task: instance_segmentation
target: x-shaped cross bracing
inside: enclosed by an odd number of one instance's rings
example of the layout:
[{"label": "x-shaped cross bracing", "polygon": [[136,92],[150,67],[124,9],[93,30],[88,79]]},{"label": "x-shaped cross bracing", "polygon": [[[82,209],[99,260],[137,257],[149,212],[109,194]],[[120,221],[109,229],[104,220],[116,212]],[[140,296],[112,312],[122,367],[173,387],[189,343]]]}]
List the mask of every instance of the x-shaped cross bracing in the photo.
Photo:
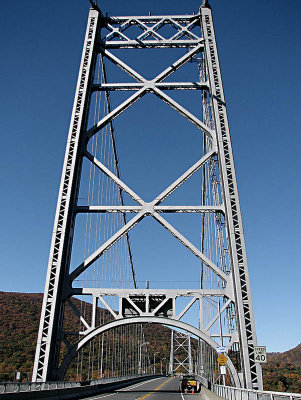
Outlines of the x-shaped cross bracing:
[{"label": "x-shaped cross bracing", "polygon": [[[132,105],[147,93],[151,92],[161,99],[187,119],[198,128],[204,132],[213,142],[213,146],[215,143],[215,132],[207,126],[195,116],[161,90],[165,88],[174,89],[181,87],[182,83],[161,83],[167,78],[181,67],[197,53],[203,49],[203,44],[199,44],[158,75],[152,80],[147,80],[125,63],[107,50],[103,49],[101,53],[119,67],[127,73],[139,83],[132,84],[121,84],[109,85],[111,84],[94,85],[94,89],[109,90],[111,87],[116,89],[127,90],[123,88],[125,87],[129,90],[139,89],[135,93],[101,119],[98,123],[88,130],[87,137],[89,139],[111,121]],[[189,83],[183,83],[182,89],[208,89],[208,83],[197,83],[191,82]]]},{"label": "x-shaped cross bracing", "polygon": [[79,266],[69,275],[72,282],[75,279],[99,258],[102,254],[115,244],[120,238],[126,234],[146,216],[151,216],[156,220],[179,241],[210,268],[225,282],[229,282],[229,276],[222,271],[218,266],[211,261],[196,247],[159,214],[166,212],[198,213],[207,212],[219,212],[224,213],[224,206],[160,206],[160,203],[164,200],[187,180],[197,171],[215,154],[215,150],[211,150],[185,172],[162,192],[154,198],[153,202],[145,202],[130,188],[95,157],[87,151],[85,153],[86,157],[101,171],[105,174],[134,200],[140,205],[136,206],[81,206],[77,207],[77,212],[132,212],[138,214],[133,218],[112,236]]},{"label": "x-shaped cross bracing", "polygon": [[[185,25],[182,25],[178,22],[176,17],[161,17],[157,17],[154,22],[152,17],[150,20],[134,17],[130,17],[125,20],[126,21],[122,23],[118,27],[114,27],[109,23],[106,24],[106,28],[111,31],[111,32],[106,35],[105,40],[106,42],[110,42],[114,37],[119,37],[121,40],[131,42],[129,41],[133,41],[127,36],[123,33],[129,28],[134,25],[142,29],[143,32],[133,40],[139,43],[152,36],[156,41],[176,41],[180,38],[185,36],[191,40],[198,40],[202,39],[195,34],[191,30],[195,25],[199,17],[195,16],[191,20],[189,19],[185,21]],[[169,38],[167,39],[158,33],[159,29],[166,25],[171,26],[177,30],[177,32]],[[115,19],[112,19],[112,23],[119,21]]]},{"label": "x-shaped cross bracing", "polygon": [[[162,81],[168,77],[177,70],[203,48],[203,44],[199,44],[150,81],[147,80],[118,58],[107,50],[103,50],[102,54],[135,79],[140,87],[136,85],[137,92],[101,119],[98,123],[88,130],[87,135],[89,139],[111,121],[133,104],[147,92],[152,92],[162,99],[200,129],[212,140],[212,148],[199,160],[170,185],[151,202],[146,202],[130,188],[119,178],[94,156],[86,150],[84,154],[96,167],[106,175],[135,201],[138,203],[138,206],[85,206],[77,207],[76,212],[100,213],[107,212],[138,213],[134,217],[113,235],[92,254],[70,274],[70,278],[71,282],[75,279],[91,265],[121,238],[125,235],[146,216],[151,216],[158,222],[197,257],[216,273],[225,283],[229,282],[229,276],[225,273],[167,221],[159,213],[183,213],[224,212],[224,206],[161,206],[160,204],[205,164],[217,151],[215,132],[208,127],[183,107],[168,96],[161,90],[162,86]],[[104,85],[104,90],[108,89],[109,84],[101,84],[100,90]],[[196,83],[190,83],[195,88]],[[181,83],[176,84],[180,87]],[[119,83],[120,87],[124,85]],[[205,82],[204,86],[208,86]]]}]

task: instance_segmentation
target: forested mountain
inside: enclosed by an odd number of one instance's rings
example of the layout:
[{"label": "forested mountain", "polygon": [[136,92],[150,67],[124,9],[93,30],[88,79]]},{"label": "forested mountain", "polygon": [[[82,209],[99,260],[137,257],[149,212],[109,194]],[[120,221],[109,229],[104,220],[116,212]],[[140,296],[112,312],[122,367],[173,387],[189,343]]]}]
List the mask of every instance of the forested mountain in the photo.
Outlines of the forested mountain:
[{"label": "forested mountain", "polygon": [[[24,293],[0,292],[0,381],[12,381],[15,371],[21,371],[24,378],[27,372],[31,373],[33,364],[42,301],[43,295],[39,293]],[[301,343],[297,347],[283,353],[268,353],[268,363],[263,365],[264,389],[269,390],[293,392],[301,393]],[[150,350],[151,354],[159,350],[161,359],[164,357],[169,358],[170,345],[170,329],[164,326],[147,324],[145,333],[147,341],[150,341]],[[75,322],[75,315],[71,313],[66,314],[67,321],[67,325],[72,326]]]},{"label": "forested mountain", "polygon": [[[26,378],[28,372],[31,377],[35,352],[43,294],[39,293],[26,293],[0,292],[0,381],[13,381],[16,371],[20,371],[22,378]],[[149,342],[149,351],[152,355],[156,352],[160,351],[160,358],[165,358],[169,361],[171,330],[167,327],[160,325],[154,326],[146,323],[144,330],[145,336],[145,341]],[[68,306],[65,311],[64,327],[69,331],[75,330],[78,325],[78,319]],[[84,303],[86,319],[88,323],[91,316],[91,304]],[[75,379],[76,374],[74,370],[74,366],[71,365],[71,370],[68,378]],[[73,301],[78,310],[81,308],[79,300],[75,299]],[[157,370],[160,366],[159,357],[157,354]],[[107,311],[100,309],[102,313],[107,314]]]},{"label": "forested mountain", "polygon": [[301,393],[301,344],[292,349],[282,353],[268,353],[267,357],[268,363],[263,365],[264,386],[266,390],[287,391],[292,392]]}]

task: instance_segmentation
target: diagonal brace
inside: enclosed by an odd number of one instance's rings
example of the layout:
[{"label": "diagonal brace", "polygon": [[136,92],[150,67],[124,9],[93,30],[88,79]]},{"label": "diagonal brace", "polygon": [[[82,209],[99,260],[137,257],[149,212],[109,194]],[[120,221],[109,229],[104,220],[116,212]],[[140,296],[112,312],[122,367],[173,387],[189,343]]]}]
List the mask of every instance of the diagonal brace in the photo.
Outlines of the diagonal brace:
[{"label": "diagonal brace", "polygon": [[137,224],[144,216],[144,212],[140,212],[134,217],[125,225],[109,239],[101,246],[81,264],[69,275],[70,281],[71,282],[73,281],[92,264],[103,254],[119,240]]},{"label": "diagonal brace", "polygon": [[110,313],[112,314],[115,319],[118,319],[119,317],[108,304],[103,298],[102,296],[99,296],[99,299]]},{"label": "diagonal brace", "polygon": [[81,322],[85,325],[87,329],[88,329],[92,328],[90,326],[83,317],[80,313],[76,307],[71,301],[68,297],[67,302],[75,314],[79,317]]},{"label": "diagonal brace", "polygon": [[197,297],[194,297],[186,306],[176,318],[180,320],[186,313],[196,301],[197,299]]},{"label": "diagonal brace", "polygon": [[227,275],[212,262],[196,247],[189,241],[170,224],[162,217],[158,213],[154,212],[152,215],[158,222],[186,247],[197,257],[202,261],[218,275],[223,281],[228,282],[229,280],[229,276]]},{"label": "diagonal brace", "polygon": [[207,326],[206,328],[207,332],[210,328],[215,322],[223,312],[228,306],[231,302],[231,299],[229,299],[220,310]]},{"label": "diagonal brace", "polygon": [[139,204],[141,205],[144,203],[140,197],[122,181],[114,174],[102,163],[95,157],[90,153],[87,150],[84,154],[89,160],[105,174],[115,183],[119,186],[119,188],[123,190],[134,200]]},{"label": "diagonal brace", "polygon": [[175,181],[160,194],[156,197],[154,201],[154,205],[158,205],[159,204],[163,201],[178,188],[196,172],[215,154],[215,150],[212,150],[207,153],[198,161],[183,174]]}]

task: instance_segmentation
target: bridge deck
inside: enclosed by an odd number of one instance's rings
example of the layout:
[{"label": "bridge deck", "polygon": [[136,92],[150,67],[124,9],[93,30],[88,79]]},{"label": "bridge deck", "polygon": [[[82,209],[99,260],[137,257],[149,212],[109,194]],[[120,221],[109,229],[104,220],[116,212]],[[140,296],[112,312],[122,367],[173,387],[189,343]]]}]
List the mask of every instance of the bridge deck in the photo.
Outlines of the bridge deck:
[{"label": "bridge deck", "polygon": [[179,378],[161,377],[154,380],[142,382],[111,392],[103,393],[98,396],[94,396],[86,398],[88,400],[98,400],[110,397],[113,400],[143,400],[145,399],[152,400],[222,400],[222,398],[213,393],[209,390],[203,387],[200,393],[192,394],[186,394],[179,392],[179,388],[180,382]]}]

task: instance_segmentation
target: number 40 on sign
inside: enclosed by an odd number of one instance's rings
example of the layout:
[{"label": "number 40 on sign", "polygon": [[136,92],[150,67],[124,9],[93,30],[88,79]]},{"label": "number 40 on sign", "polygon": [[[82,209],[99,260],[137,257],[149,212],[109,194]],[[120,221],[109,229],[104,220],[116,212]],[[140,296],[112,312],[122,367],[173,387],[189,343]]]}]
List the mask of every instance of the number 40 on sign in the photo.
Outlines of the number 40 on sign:
[{"label": "number 40 on sign", "polygon": [[266,350],[266,346],[254,346],[254,354],[255,362],[262,363],[266,363],[267,361]]}]

